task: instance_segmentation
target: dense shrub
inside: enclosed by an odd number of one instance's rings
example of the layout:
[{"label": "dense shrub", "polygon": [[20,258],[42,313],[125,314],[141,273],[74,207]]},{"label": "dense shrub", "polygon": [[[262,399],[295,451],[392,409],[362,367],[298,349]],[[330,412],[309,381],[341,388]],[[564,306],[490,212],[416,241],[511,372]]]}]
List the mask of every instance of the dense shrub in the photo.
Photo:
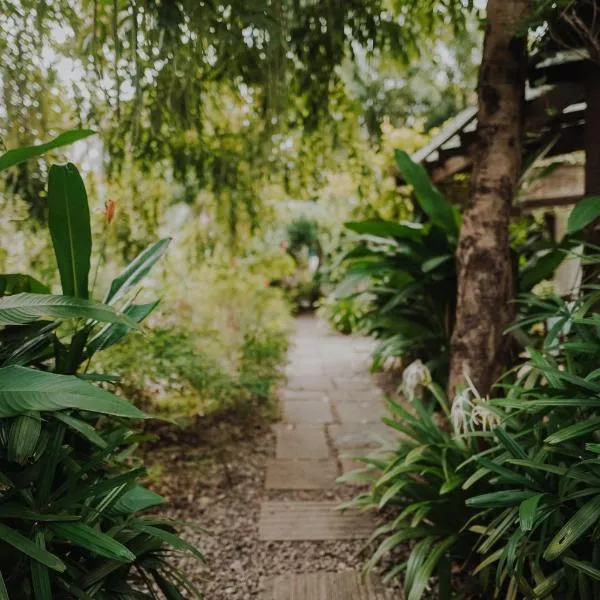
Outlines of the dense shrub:
[{"label": "dense shrub", "polygon": [[[280,375],[280,367],[285,359],[291,312],[280,290],[264,286],[263,277],[208,262],[184,291],[170,285],[167,292],[176,313],[175,319],[171,312],[158,312],[150,321],[150,335],[132,334],[125,343],[111,349],[98,358],[95,369],[105,372],[121,372],[121,386],[136,398],[150,402],[155,410],[177,420],[234,410],[244,413],[269,407]],[[192,304],[189,298],[198,298],[198,303]]]},{"label": "dense shrub", "polygon": [[[342,258],[346,276],[336,289],[333,300],[328,303],[327,313],[333,320],[344,314],[342,323],[345,329],[351,326],[371,334],[380,340],[375,356],[375,367],[379,369],[400,356],[406,363],[418,358],[426,362],[437,380],[444,383],[447,376],[450,341],[454,325],[457,290],[455,259],[461,216],[432,183],[423,167],[413,162],[406,153],[398,151],[395,158],[406,181],[413,186],[415,197],[415,209],[412,220],[399,222],[372,220],[347,223],[346,228],[359,235]],[[542,233],[536,223],[513,228],[512,241],[519,254],[513,253],[519,289],[525,292],[541,281],[551,276],[565,256],[564,251],[575,244],[576,238],[568,236],[558,245]],[[354,309],[354,318],[347,314]]]},{"label": "dense shrub", "polygon": [[[391,403],[393,418],[386,423],[403,434],[389,457],[364,460],[383,471],[367,492],[357,496],[356,505],[387,509],[385,525],[374,533],[374,539],[385,535],[367,567],[387,559],[391,576],[403,574],[409,600],[420,598],[430,575],[437,573],[441,596],[449,597],[447,560],[465,576],[473,576],[484,597],[505,598],[596,598],[600,593],[600,545],[597,538],[600,515],[600,391],[598,363],[600,344],[597,310],[600,294],[593,285],[590,291],[574,299],[523,297],[528,316],[518,326],[527,331],[534,323],[541,324],[546,333],[537,348],[527,348],[522,362],[499,383],[499,398],[481,398],[471,384],[457,394],[450,410],[426,368],[418,362],[408,367],[404,375],[404,391],[412,402],[405,407]],[[408,560],[389,560],[388,553],[408,542],[413,542]],[[414,389],[424,388],[423,401],[414,396]],[[438,399],[438,413],[433,412],[432,395]]]},{"label": "dense shrub", "polygon": [[[157,303],[139,304],[134,301],[138,284],[166,250],[169,240],[161,240],[144,251],[112,281],[102,304],[91,299],[90,267],[92,246],[88,204],[84,184],[74,164],[50,168],[48,191],[49,224],[63,295],[52,295],[47,286],[24,274],[0,275],[2,294],[0,301],[0,547],[0,597],[15,600],[66,598],[156,598],[159,593],[166,599],[174,600],[188,593],[197,597],[199,593],[173,563],[171,551],[188,551],[200,558],[200,552],[177,535],[177,522],[147,514],[147,510],[165,503],[162,498],[139,484],[146,470],[134,453],[143,438],[134,427],[148,416],[129,403],[92,383],[118,380],[86,370],[95,353],[120,341],[150,313]],[[71,132],[44,146],[13,150],[0,157],[1,169],[82,137],[90,132]]]}]

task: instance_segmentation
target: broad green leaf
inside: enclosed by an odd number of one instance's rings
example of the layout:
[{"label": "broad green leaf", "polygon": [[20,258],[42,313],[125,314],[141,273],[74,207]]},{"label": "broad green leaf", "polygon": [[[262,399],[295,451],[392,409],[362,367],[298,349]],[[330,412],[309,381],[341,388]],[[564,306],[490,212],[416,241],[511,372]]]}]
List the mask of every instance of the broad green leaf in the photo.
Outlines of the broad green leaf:
[{"label": "broad green leaf", "polygon": [[23,465],[34,454],[41,432],[41,419],[39,413],[34,413],[17,416],[11,424],[7,448],[7,456],[8,460]]},{"label": "broad green leaf", "polygon": [[[36,600],[53,600],[49,573],[47,567],[36,561],[32,561],[31,568],[32,581]],[[35,534],[35,542],[41,550],[46,550],[45,537],[44,532],[38,530]]]},{"label": "broad green leaf", "polygon": [[20,293],[50,294],[50,290],[48,287],[29,275],[21,274],[0,274],[0,296],[12,295]]},{"label": "broad green leaf", "polygon": [[54,165],[50,168],[48,187],[48,221],[61,281],[63,294],[85,299],[89,298],[88,282],[92,245],[89,207],[84,183],[76,167],[69,162],[66,166]]},{"label": "broad green leaf", "polygon": [[56,556],[41,548],[31,540],[20,533],[1,523],[0,524],[0,538],[4,542],[14,547],[22,553],[56,571],[60,572],[64,572],[66,568],[64,563]]},{"label": "broad green leaf", "polygon": [[71,144],[96,133],[91,130],[72,130],[61,134],[49,142],[37,145],[13,149],[8,151],[0,156],[0,171],[4,170],[32,158],[39,157],[47,152],[60,147]]},{"label": "broad green leaf", "polygon": [[70,542],[75,545],[84,548],[104,557],[125,562],[131,562],[135,560],[135,555],[125,546],[108,535],[83,523],[50,523],[49,526],[57,537]]},{"label": "broad green leaf", "polygon": [[600,496],[597,496],[579,509],[559,531],[549,543],[543,555],[544,559],[549,560],[554,560],[564,552],[593,526],[595,525],[600,517]]},{"label": "broad green leaf", "polygon": [[557,247],[557,248],[538,252],[530,261],[519,270],[519,274],[518,283],[520,292],[527,292],[535,285],[543,280],[551,278],[555,271],[560,266],[567,256],[566,250],[570,245],[567,240]]},{"label": "broad green leaf", "polygon": [[68,318],[87,318],[99,321],[122,324],[134,328],[138,325],[129,317],[116,311],[113,307],[93,301],[74,297],[58,295],[26,293],[21,293],[0,298],[0,324],[15,325],[26,324],[34,321],[41,317]]},{"label": "broad green leaf", "polygon": [[397,165],[406,181],[414,188],[415,194],[423,211],[428,215],[433,223],[440,226],[448,233],[457,238],[459,230],[459,217],[457,212],[450,203],[443,196],[431,181],[424,167],[414,162],[406,152],[397,149],[395,155]]},{"label": "broad green leaf", "polygon": [[44,372],[17,366],[0,368],[0,418],[15,416],[32,411],[54,411],[71,408],[129,418],[144,419],[151,418],[128,402],[102,389],[89,384],[74,376],[61,375]]},{"label": "broad green leaf", "polygon": [[76,431],[95,445],[101,448],[107,448],[107,443],[91,425],[81,420],[71,416],[63,412],[57,411],[53,413],[54,418],[62,422],[72,429]]},{"label": "broad green leaf", "polygon": [[540,493],[530,497],[522,502],[519,508],[519,518],[521,530],[525,532],[530,531],[533,527],[538,510],[539,504],[544,495]]},{"label": "broad green leaf", "polygon": [[166,502],[164,498],[153,492],[141,486],[135,486],[123,495],[114,505],[111,510],[118,513],[131,514],[145,510],[149,508],[161,505]]},{"label": "broad green leaf", "polygon": [[596,220],[600,215],[600,196],[593,196],[582,199],[578,202],[572,210],[568,219],[567,234],[573,234],[582,230],[589,224]]},{"label": "broad green leaf", "polygon": [[[105,349],[117,343],[125,337],[129,330],[129,328],[121,324],[112,324],[104,327],[95,337],[91,339],[86,348],[87,355],[91,356],[97,352]],[[138,305],[133,304],[124,309],[123,313],[133,321],[139,324],[155,309],[159,302],[158,300],[151,303]]]},{"label": "broad green leaf", "polygon": [[153,266],[161,257],[165,253],[172,238],[165,238],[152,245],[135,258],[124,270],[121,274],[112,281],[109,291],[105,299],[106,303],[112,304],[115,302],[132,287],[141,281],[147,274]]},{"label": "broad green leaf", "polygon": [[363,220],[365,221],[348,222],[344,223],[346,228],[362,235],[370,235],[383,238],[387,237],[391,237],[403,239],[409,239],[413,241],[421,241],[423,225],[415,223],[398,223],[390,221],[380,220]]}]

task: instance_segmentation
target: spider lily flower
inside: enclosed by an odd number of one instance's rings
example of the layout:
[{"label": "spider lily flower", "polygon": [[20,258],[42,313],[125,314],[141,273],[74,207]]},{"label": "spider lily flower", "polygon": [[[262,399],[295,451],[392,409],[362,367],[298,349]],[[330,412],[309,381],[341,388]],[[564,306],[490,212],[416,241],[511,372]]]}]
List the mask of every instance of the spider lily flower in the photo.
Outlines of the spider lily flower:
[{"label": "spider lily flower", "polygon": [[402,388],[408,400],[412,401],[416,398],[420,398],[424,387],[429,387],[432,383],[432,378],[429,370],[419,358],[409,365],[404,371],[402,375]]},{"label": "spider lily flower", "polygon": [[487,398],[479,401],[474,405],[471,411],[471,424],[474,430],[476,429],[480,429],[484,431],[492,431],[492,429],[500,424],[500,418],[494,411],[489,408],[488,402],[489,398]]},{"label": "spider lily flower", "polygon": [[471,391],[469,388],[465,388],[456,394],[452,403],[450,417],[451,423],[455,433],[458,435],[466,435],[469,431],[469,427],[472,422],[472,412],[474,405],[471,399]]}]

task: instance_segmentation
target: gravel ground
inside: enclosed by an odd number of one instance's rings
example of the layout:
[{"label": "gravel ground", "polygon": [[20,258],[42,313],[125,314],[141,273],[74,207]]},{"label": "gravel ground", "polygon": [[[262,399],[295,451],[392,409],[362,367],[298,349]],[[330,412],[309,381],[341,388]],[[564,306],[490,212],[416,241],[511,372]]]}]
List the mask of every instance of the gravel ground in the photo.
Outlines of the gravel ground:
[{"label": "gravel ground", "polygon": [[194,522],[210,531],[210,536],[188,528],[183,532],[186,538],[197,545],[205,554],[207,564],[203,565],[190,558],[183,558],[182,567],[204,592],[206,600],[250,600],[258,597],[262,578],[279,574],[322,571],[338,572],[349,569],[360,569],[364,563],[363,541],[267,542],[258,540],[258,520],[261,501],[265,499],[277,500],[286,499],[326,500],[346,501],[354,495],[357,489],[342,485],[339,490],[323,492],[266,492],[264,487],[265,465],[267,458],[274,455],[274,438],[268,426],[259,424],[243,431],[232,426],[230,440],[221,444],[221,450],[214,450],[214,446],[176,445],[154,449],[145,456],[154,474],[154,489],[169,499],[171,504],[167,514],[175,518]]}]

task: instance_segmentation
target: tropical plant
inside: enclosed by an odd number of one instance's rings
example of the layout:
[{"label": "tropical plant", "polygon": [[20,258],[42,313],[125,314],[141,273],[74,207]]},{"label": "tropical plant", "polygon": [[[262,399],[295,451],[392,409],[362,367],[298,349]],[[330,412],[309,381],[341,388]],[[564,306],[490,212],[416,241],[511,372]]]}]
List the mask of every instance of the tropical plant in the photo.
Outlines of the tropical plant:
[{"label": "tropical plant", "polygon": [[[460,215],[433,184],[422,166],[413,162],[406,152],[396,151],[396,161],[405,180],[413,187],[415,199],[415,213],[412,220],[399,223],[377,220],[346,223],[346,228],[360,235],[342,258],[347,273],[334,294],[339,299],[362,297],[369,308],[361,315],[362,328],[381,340],[375,354],[375,368],[381,368],[389,358],[403,357],[408,361],[420,358],[426,362],[437,381],[445,382],[448,374],[449,347],[455,321],[457,286],[455,257],[460,226]],[[536,227],[532,232],[534,239],[524,254],[526,258],[521,265],[516,252],[513,257],[518,276],[519,288],[523,293],[550,276],[566,256],[566,251],[577,243],[579,232],[574,230],[558,244],[539,235]],[[524,245],[523,241],[515,236],[515,244]]]},{"label": "tropical plant", "polygon": [[[48,287],[23,274],[0,275],[4,295],[0,299],[0,554],[0,597],[14,600],[63,598],[157,598],[157,589],[168,599],[182,598],[182,591],[199,597],[198,592],[171,560],[169,548],[189,551],[199,557],[201,553],[177,535],[175,521],[146,514],[149,509],[163,504],[165,500],[139,484],[146,471],[134,452],[145,437],[129,427],[149,417],[127,401],[92,383],[117,381],[117,376],[103,376],[86,371],[93,354],[118,342],[150,313],[157,303],[139,304],[134,302],[136,286],[166,250],[169,240],[161,240],[142,253],[113,280],[103,302],[91,300],[90,267],[92,250],[89,208],[84,183],[74,164],[51,166],[48,185],[48,219],[63,295],[50,295]],[[0,168],[6,168],[92,133],[69,131],[48,144],[10,151],[0,157]]]},{"label": "tropical plant", "polygon": [[[382,512],[385,523],[376,529],[369,540],[369,544],[377,540],[375,550],[365,566],[368,571],[381,564],[387,569],[386,580],[402,576],[407,600],[417,600],[423,596],[432,576],[437,575],[440,598],[449,598],[451,591],[451,565],[469,564],[478,535],[468,529],[468,523],[474,512],[464,504],[472,492],[462,489],[463,483],[469,485],[476,468],[469,460],[478,450],[478,439],[456,435],[464,430],[463,416],[451,411],[442,389],[432,381],[430,372],[420,360],[406,368],[403,376],[405,393],[411,402],[389,401],[391,418],[384,418],[385,423],[401,434],[397,444],[384,453],[356,459],[381,472],[373,481],[369,489],[361,493],[351,502],[349,506],[374,509]],[[359,471],[346,475],[342,480],[363,479],[366,471]],[[435,409],[441,412],[446,420],[445,425]],[[482,489],[481,483],[473,482],[475,489]],[[459,471],[459,467],[466,463],[466,467]],[[410,544],[410,549],[406,557],[406,549]],[[492,434],[483,431],[484,436]],[[401,551],[394,556],[394,550]]]},{"label": "tropical plant", "polygon": [[[525,299],[537,313],[520,324],[527,328],[533,319],[547,323],[543,346],[538,350],[529,347],[527,360],[517,369],[515,382],[505,385],[506,396],[490,401],[490,405],[502,419],[502,426],[494,430],[497,441],[484,454],[474,457],[480,468],[478,474],[490,489],[484,494],[468,499],[469,506],[482,510],[479,517],[473,520],[473,529],[482,534],[477,550],[482,556],[482,565],[496,566],[495,588],[497,597],[516,598],[519,593],[525,597],[596,598],[600,593],[600,547],[597,534],[597,526],[600,513],[599,410],[600,406],[597,361],[600,351],[597,308],[600,294],[595,286],[580,298],[568,301],[555,297],[542,300],[535,297]],[[477,519],[483,519],[486,524],[483,529]]]}]

